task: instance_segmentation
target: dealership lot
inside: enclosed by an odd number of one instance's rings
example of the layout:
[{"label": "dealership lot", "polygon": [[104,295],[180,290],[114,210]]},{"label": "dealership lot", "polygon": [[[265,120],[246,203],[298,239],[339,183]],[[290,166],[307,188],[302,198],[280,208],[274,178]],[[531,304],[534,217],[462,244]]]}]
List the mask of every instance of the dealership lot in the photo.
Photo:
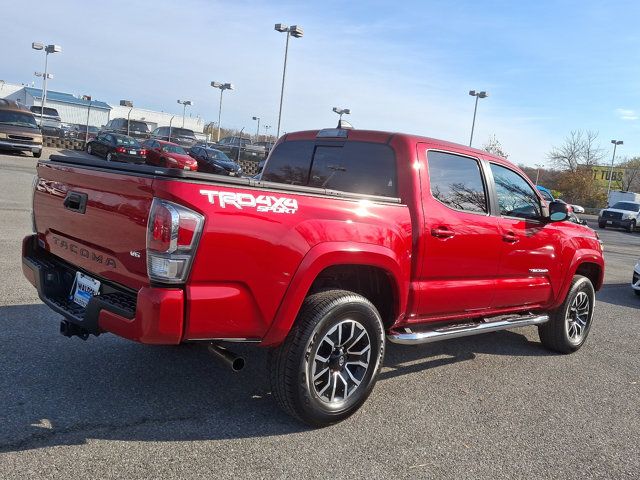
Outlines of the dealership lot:
[{"label": "dealership lot", "polygon": [[21,275],[20,239],[30,231],[30,190],[36,161],[28,155],[0,156],[0,266],[5,273],[0,279],[0,426],[0,478],[78,478],[82,477],[155,478],[275,477],[538,478],[637,478],[640,471],[640,355],[640,300],[629,288],[632,269],[640,254],[640,234],[609,230],[599,231],[605,243],[606,285],[599,293],[595,323],[586,346],[572,356],[553,355],[540,347],[534,327],[415,347],[389,345],[384,370],[370,400],[350,420],[324,430],[309,430],[279,411],[270,396],[263,352],[244,348],[249,367],[235,375],[197,346],[157,347],[139,345],[108,335],[84,341],[58,336],[58,317],[38,301],[35,291]]}]

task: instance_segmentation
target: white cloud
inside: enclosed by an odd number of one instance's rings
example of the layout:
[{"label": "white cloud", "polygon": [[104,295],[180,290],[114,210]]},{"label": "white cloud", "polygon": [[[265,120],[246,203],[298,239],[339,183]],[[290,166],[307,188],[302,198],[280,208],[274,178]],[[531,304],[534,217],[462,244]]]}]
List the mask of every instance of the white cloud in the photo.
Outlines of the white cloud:
[{"label": "white cloud", "polygon": [[638,114],[635,110],[618,108],[617,110],[616,108],[616,113],[620,118],[620,119],[628,121],[634,121],[639,119],[640,118]]}]

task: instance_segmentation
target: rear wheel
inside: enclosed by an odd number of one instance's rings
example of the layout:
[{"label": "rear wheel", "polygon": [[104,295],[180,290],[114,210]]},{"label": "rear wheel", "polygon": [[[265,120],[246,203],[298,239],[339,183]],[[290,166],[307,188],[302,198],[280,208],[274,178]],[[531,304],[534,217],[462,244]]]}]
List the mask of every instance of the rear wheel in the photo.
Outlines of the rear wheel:
[{"label": "rear wheel", "polygon": [[89,145],[91,144],[87,145],[87,153],[91,155],[93,154],[93,150],[91,145]]},{"label": "rear wheel", "polygon": [[273,394],[279,405],[288,413],[308,424],[321,427],[341,421],[355,412],[366,400],[373,388],[384,357],[385,344],[384,329],[378,310],[365,298],[352,292],[340,290],[331,290],[309,296],[305,301],[296,321],[285,342],[271,353],[270,375]]},{"label": "rear wheel", "polygon": [[110,151],[108,154],[107,152],[106,159],[109,162],[111,162],[113,158],[112,155],[112,154]]},{"label": "rear wheel", "polygon": [[548,349],[562,353],[571,353],[578,350],[585,342],[591,327],[594,310],[595,292],[591,281],[586,277],[579,275],[575,275],[568,293],[562,305],[556,310],[550,314],[550,319],[547,323],[540,325],[538,329],[541,342]]}]

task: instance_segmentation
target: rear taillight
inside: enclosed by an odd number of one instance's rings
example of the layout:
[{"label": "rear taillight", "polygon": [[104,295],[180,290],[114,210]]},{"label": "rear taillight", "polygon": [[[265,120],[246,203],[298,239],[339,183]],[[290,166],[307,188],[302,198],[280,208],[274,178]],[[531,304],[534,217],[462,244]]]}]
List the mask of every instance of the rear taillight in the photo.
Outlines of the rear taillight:
[{"label": "rear taillight", "polygon": [[141,149],[139,152],[140,155],[142,156],[146,156],[147,152],[145,149]]},{"label": "rear taillight", "polygon": [[147,235],[147,270],[149,278],[153,281],[168,283],[182,283],[186,281],[201,232],[204,221],[203,216],[187,208],[168,201],[155,198],[152,203],[148,222]]},{"label": "rear taillight", "polygon": [[115,151],[118,153],[126,153],[126,149],[125,148],[120,146],[121,147],[116,147]]}]

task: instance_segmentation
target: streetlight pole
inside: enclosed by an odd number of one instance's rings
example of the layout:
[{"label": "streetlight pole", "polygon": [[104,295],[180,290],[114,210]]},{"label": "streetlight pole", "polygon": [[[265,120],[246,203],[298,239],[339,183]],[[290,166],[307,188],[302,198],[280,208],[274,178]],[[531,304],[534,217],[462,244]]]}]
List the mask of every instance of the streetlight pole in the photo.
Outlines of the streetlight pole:
[{"label": "streetlight pole", "polygon": [[607,195],[607,202],[608,200],[611,187],[611,183],[613,174],[613,170],[617,146],[623,144],[623,140],[611,140],[611,142],[614,146],[611,164],[611,168],[610,168],[608,184]]},{"label": "streetlight pole", "polygon": [[222,98],[224,90],[233,90],[234,88],[231,83],[223,83],[212,81],[210,84],[212,87],[220,89],[219,113],[218,118],[217,139],[218,143],[220,139],[221,120],[222,102]]},{"label": "streetlight pole", "polygon": [[170,120],[169,130],[169,134],[168,141],[171,142],[172,128],[172,124],[173,120],[175,117],[175,115],[173,115]]},{"label": "streetlight pole", "polygon": [[274,30],[282,33],[286,33],[286,40],[284,62],[282,80],[280,101],[278,118],[277,135],[279,137],[280,132],[284,90],[286,73],[289,40],[290,36],[297,38],[301,38],[303,35],[303,31],[302,27],[295,25],[289,27],[284,24],[275,24]]},{"label": "streetlight pole", "polygon": [[193,105],[192,101],[188,100],[177,100],[177,103],[183,105],[183,115],[182,128],[184,128],[185,119],[186,113],[186,107],[189,106]]},{"label": "streetlight pole", "polygon": [[252,118],[254,121],[257,120],[256,138],[256,141],[259,141],[259,137],[260,121],[260,117],[253,116]]},{"label": "streetlight pole", "polygon": [[82,99],[89,102],[87,114],[86,126],[85,139],[85,146],[88,142],[88,130],[90,118],[91,103],[92,97],[88,95],[84,95],[83,94]]},{"label": "streetlight pole", "polygon": [[538,185],[539,179],[540,169],[544,166],[540,164],[536,164],[537,169],[536,174],[536,178],[535,185]]},{"label": "streetlight pole", "polygon": [[37,42],[32,42],[32,49],[37,50],[45,50],[45,67],[43,77],[42,102],[40,117],[40,122],[42,126],[43,111],[45,107],[46,101],[47,88],[48,70],[48,55],[51,53],[58,53],[62,51],[61,46],[53,44],[44,46],[44,44]]},{"label": "streetlight pole", "polygon": [[129,107],[129,111],[127,117],[127,136],[129,136],[130,132],[130,117],[133,107],[133,105],[132,101],[128,100],[120,100],[120,106],[122,106]]},{"label": "streetlight pole", "polygon": [[475,123],[477,111],[478,103],[479,98],[486,98],[488,95],[488,93],[484,91],[476,92],[474,89],[468,92],[470,96],[475,96],[475,104],[473,118],[470,138],[469,145],[471,148],[474,133]]}]

